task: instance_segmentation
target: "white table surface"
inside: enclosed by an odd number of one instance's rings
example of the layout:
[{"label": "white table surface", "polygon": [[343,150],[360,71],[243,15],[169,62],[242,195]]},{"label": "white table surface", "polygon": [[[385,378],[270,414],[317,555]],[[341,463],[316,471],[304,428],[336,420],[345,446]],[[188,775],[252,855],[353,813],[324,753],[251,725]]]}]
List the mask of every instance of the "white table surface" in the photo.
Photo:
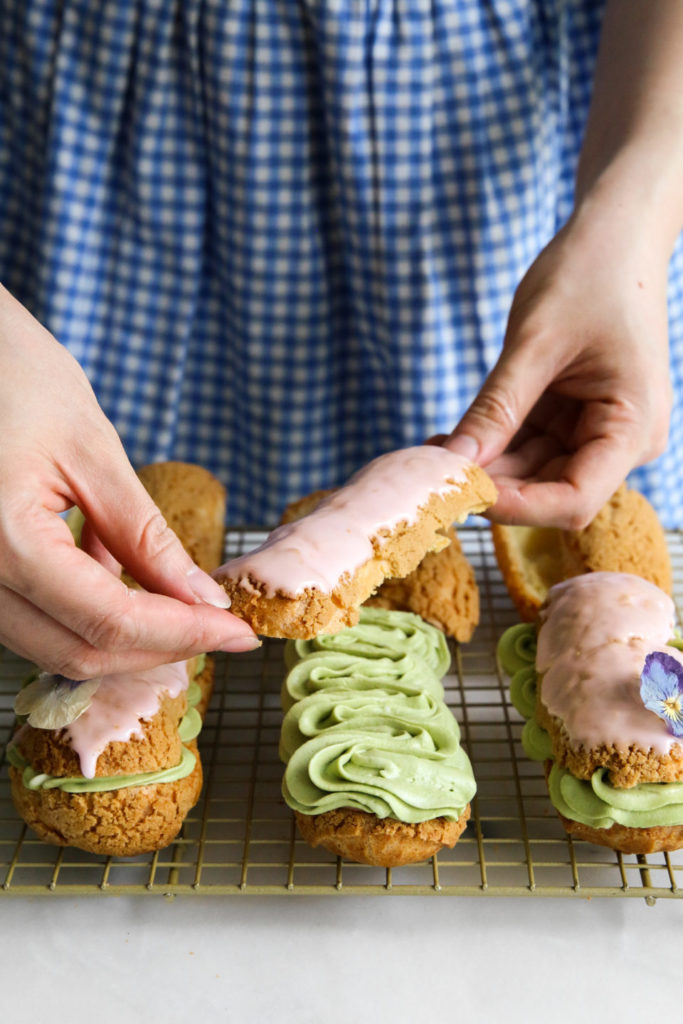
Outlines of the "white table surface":
[{"label": "white table surface", "polygon": [[1,954],[3,1019],[16,1022],[185,1022],[357,1022],[486,1021],[525,1022],[676,1020],[680,1015],[683,903],[666,899],[649,908],[642,899],[436,898],[388,895],[384,897],[181,898],[174,900],[123,897],[107,899],[23,898],[3,900]]}]

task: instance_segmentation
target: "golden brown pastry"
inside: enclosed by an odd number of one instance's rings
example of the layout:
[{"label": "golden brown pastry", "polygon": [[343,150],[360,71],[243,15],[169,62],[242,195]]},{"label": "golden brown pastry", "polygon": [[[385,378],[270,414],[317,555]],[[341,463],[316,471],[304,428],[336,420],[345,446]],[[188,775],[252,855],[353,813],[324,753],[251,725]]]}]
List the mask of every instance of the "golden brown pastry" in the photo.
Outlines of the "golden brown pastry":
[{"label": "golden brown pastry", "polygon": [[451,541],[443,550],[427,554],[415,570],[403,579],[387,579],[365,603],[369,606],[412,612],[463,644],[469,641],[479,621],[479,592],[473,569],[463,551],[455,530],[451,527],[440,532]]},{"label": "golden brown pastry", "polygon": [[492,525],[491,529],[496,556],[505,584],[523,621],[535,621],[550,587],[560,581],[583,573],[599,571],[628,572],[652,582],[670,594],[672,583],[671,567],[665,533],[654,510],[645,497],[623,484],[586,528],[578,531],[568,531],[552,528]]},{"label": "golden brown pastry", "polygon": [[367,812],[347,808],[343,808],[312,816],[294,812],[300,833],[306,842],[313,847],[321,846],[338,856],[359,863],[383,867],[397,867],[421,862],[431,857],[441,849],[453,847],[465,829],[470,816],[469,803],[458,820],[454,821],[438,818],[415,824],[406,823],[390,818],[381,819]]},{"label": "golden brown pastry", "polygon": [[440,678],[448,669],[451,657],[444,634],[412,613],[365,607],[358,626],[311,641],[289,640],[284,654],[290,670],[283,687],[283,704],[287,709],[281,732],[279,754],[286,767],[283,782],[283,797],[294,812],[301,835],[312,846],[322,846],[339,857],[388,868],[418,862],[457,842],[470,816],[470,802],[476,790],[471,764],[461,745],[459,727],[445,700]]},{"label": "golden brown pastry", "polygon": [[[176,697],[160,696],[158,712],[149,720],[140,720],[137,735],[124,742],[109,742],[97,759],[94,778],[83,778],[81,758],[74,751],[67,728],[56,732],[24,726],[15,738],[10,770],[13,800],[20,815],[41,839],[55,844],[73,846],[92,853],[119,856],[131,856],[163,848],[178,834],[185,818],[199,798],[202,784],[202,768],[195,738],[181,741],[178,727],[188,711],[186,690]],[[60,788],[31,788],[32,782],[42,776],[70,780],[76,791],[64,791]],[[213,676],[213,665],[208,658],[198,679],[204,704],[210,694]],[[184,746],[192,758],[189,773],[175,779],[173,769],[191,758],[183,751]],[[158,782],[152,781],[158,772],[165,772],[167,777]],[[89,785],[95,789],[78,792],[78,788]],[[25,783],[27,767],[30,773],[29,785]],[[125,783],[125,788],[107,788]],[[27,763],[17,764],[18,757]]]}]

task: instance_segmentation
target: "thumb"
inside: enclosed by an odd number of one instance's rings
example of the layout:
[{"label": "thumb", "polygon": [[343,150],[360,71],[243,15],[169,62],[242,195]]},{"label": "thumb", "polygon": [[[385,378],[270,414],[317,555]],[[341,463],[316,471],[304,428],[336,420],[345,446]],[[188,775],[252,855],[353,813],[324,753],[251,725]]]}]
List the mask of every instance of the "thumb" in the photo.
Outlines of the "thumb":
[{"label": "thumb", "polygon": [[550,347],[538,353],[538,347],[527,343],[521,343],[514,347],[504,348],[499,359],[476,397],[454,430],[443,442],[445,447],[483,466],[488,464],[505,450],[523,425],[528,415],[554,378],[555,372],[554,360],[549,359]]},{"label": "thumb", "polygon": [[223,589],[206,573],[195,564],[165,520],[131,466],[122,449],[116,443],[108,449],[109,458],[92,459],[73,486],[78,505],[86,518],[85,550],[108,568],[116,561],[146,590],[193,604],[199,602],[222,608],[229,608],[229,600]]}]

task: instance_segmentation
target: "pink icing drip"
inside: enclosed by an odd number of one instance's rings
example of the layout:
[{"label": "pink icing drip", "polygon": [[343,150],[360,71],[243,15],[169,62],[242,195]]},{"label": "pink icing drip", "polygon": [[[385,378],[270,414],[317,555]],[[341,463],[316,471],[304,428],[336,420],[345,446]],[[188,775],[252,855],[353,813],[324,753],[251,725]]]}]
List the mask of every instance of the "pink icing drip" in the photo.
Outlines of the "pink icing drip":
[{"label": "pink icing drip", "polygon": [[134,737],[142,737],[141,721],[149,721],[158,712],[161,696],[166,692],[172,699],[180,695],[189,685],[187,662],[183,661],[135,673],[112,674],[104,677],[85,712],[66,729],[67,736],[80,761],[83,777],[94,778],[98,758],[111,741],[127,741]]},{"label": "pink icing drip", "polygon": [[676,742],[662,719],[644,707],[640,695],[640,677],[646,655],[654,650],[663,650],[683,664],[681,653],[667,644],[674,632],[675,610],[672,600],[656,586],[635,576],[617,573],[590,573],[551,587],[539,634],[536,667],[543,676],[541,687],[542,699],[550,714],[561,719],[572,743],[590,748],[606,745],[624,751],[633,746],[666,754]]},{"label": "pink icing drip", "polygon": [[279,527],[256,550],[222,565],[214,574],[217,579],[229,579],[249,588],[247,577],[251,575],[264,584],[268,597],[278,592],[294,596],[309,588],[330,592],[345,574],[353,572],[373,555],[371,539],[384,530],[392,531],[400,522],[414,523],[419,508],[425,504],[433,493],[444,494],[465,484],[470,461],[438,446],[419,446],[395,451],[375,459],[353,476],[345,486],[326,499],[320,506],[302,520]]}]

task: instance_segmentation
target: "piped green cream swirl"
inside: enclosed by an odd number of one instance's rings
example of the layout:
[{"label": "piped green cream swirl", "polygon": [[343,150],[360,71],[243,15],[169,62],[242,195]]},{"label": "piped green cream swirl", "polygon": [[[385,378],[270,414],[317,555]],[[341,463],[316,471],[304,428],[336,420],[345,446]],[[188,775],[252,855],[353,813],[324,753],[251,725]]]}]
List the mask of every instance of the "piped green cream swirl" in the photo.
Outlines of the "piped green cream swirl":
[{"label": "piped green cream swirl", "polygon": [[535,626],[525,623],[519,623],[506,630],[499,640],[497,648],[498,657],[505,672],[512,677],[516,671],[535,664],[537,642]]},{"label": "piped green cream swirl", "polygon": [[528,658],[535,647],[536,628],[532,625],[520,624],[506,631],[499,642],[498,654],[501,664],[512,677],[510,687],[511,700],[518,712],[527,720],[522,732],[522,745],[529,759],[540,761],[553,760],[548,782],[548,790],[552,804],[564,817],[597,829],[608,829],[615,824],[635,828],[683,825],[683,782],[646,783],[625,789],[615,787],[609,783],[607,769],[597,769],[589,780],[579,780],[554,762],[550,736],[537,722],[536,712],[537,675]]},{"label": "piped green cream swirl", "polygon": [[360,613],[360,619],[358,625],[334,634],[323,634],[311,640],[288,640],[285,647],[285,662],[290,669],[303,657],[321,651],[331,651],[369,658],[389,658],[395,661],[407,654],[421,658],[440,679],[450,668],[450,654],[445,635],[413,613],[392,611],[380,608],[362,607]]},{"label": "piped green cream swirl", "polygon": [[401,692],[413,695],[426,692],[438,699],[443,699],[443,686],[434,671],[420,658],[410,654],[394,659],[387,657],[372,658],[331,651],[323,651],[305,656],[288,673],[283,684],[281,696],[283,710],[287,711],[294,703],[314,693],[330,689],[360,692],[381,687],[390,692]]},{"label": "piped green cream swirl", "polygon": [[352,808],[412,824],[439,817],[457,821],[476,791],[470,762],[460,745],[459,725],[443,701],[443,690],[437,673],[443,674],[450,665],[450,654],[443,634],[414,615],[382,609],[363,609],[360,625],[333,636],[288,644],[290,670],[283,688],[283,703],[289,706],[281,731],[280,754],[286,765],[282,792],[290,808],[312,816],[340,808]]},{"label": "piped green cream swirl", "polygon": [[390,817],[409,823],[416,823],[438,817],[455,820],[460,817],[476,789],[469,761],[454,735],[449,743],[440,746],[430,729],[420,728],[406,729],[405,723],[388,715],[371,731],[340,725],[324,730],[301,745],[291,756],[285,772],[283,791],[288,806],[305,814],[312,815],[349,807],[373,813],[379,818]]},{"label": "piped green cream swirl", "polygon": [[553,763],[548,783],[551,800],[558,811],[566,817],[596,828],[608,829],[615,823],[630,827],[641,828],[683,825],[683,782],[642,784],[628,789],[617,789],[608,782],[606,769],[597,769],[589,781],[579,780]]},{"label": "piped green cream swirl", "polygon": [[286,763],[295,751],[310,738],[338,727],[353,730],[366,737],[381,733],[411,736],[427,731],[435,748],[446,752],[459,746],[459,728],[452,714],[443,702],[425,693],[410,696],[402,693],[390,694],[381,688],[358,693],[339,691],[328,691],[307,697],[293,705],[286,715],[282,724],[280,744],[280,757]]}]

